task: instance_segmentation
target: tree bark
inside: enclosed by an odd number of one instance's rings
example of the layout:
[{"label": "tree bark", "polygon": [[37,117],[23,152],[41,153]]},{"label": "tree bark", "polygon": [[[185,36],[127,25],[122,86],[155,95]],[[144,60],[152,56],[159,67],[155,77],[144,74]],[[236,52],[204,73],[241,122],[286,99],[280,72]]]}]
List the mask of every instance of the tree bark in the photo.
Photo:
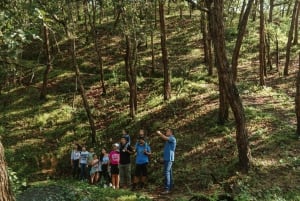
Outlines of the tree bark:
[{"label": "tree bark", "polygon": [[71,45],[71,50],[73,66],[75,71],[75,73],[79,86],[80,92],[83,102],[84,106],[87,116],[90,126],[91,130],[91,134],[90,135],[91,139],[91,143],[94,144],[96,143],[96,129],[93,116],[89,105],[88,100],[84,86],[80,76],[80,71],[77,63],[76,52],[76,42],[75,37],[74,39],[70,39]]},{"label": "tree bark", "polygon": [[271,23],[272,23],[273,19],[273,15],[274,5],[274,0],[269,0],[269,17],[268,22]]},{"label": "tree bark", "polygon": [[294,36],[293,45],[297,45],[298,43],[298,37],[299,33],[298,35],[299,29],[299,19],[300,7],[300,3],[298,3],[298,7],[295,18],[295,23]]},{"label": "tree bark", "polygon": [[[201,16],[201,30],[203,37],[203,41],[204,57],[204,61],[207,67],[208,71],[208,75],[211,76],[213,75],[213,56],[212,51],[211,38],[208,27],[207,20],[207,16],[206,12],[202,11]],[[205,3],[203,1],[202,6],[205,7]]]},{"label": "tree bark", "polygon": [[257,11],[258,4],[259,0],[255,0],[254,5],[252,11],[252,20],[253,22],[256,21]]},{"label": "tree bark", "polygon": [[100,81],[102,90],[102,94],[105,95],[106,95],[106,90],[104,78],[103,65],[102,53],[101,46],[99,46],[98,41],[98,36],[96,28],[96,5],[95,0],[93,0],[93,19],[91,24],[93,35],[94,43],[94,47],[97,54],[97,63],[99,68],[100,74]]},{"label": "tree bark", "polygon": [[249,16],[251,11],[252,5],[254,1],[255,0],[249,0],[245,11],[245,12],[240,14],[242,15],[239,25],[238,30],[238,34],[232,57],[232,63],[231,61],[233,74],[234,81],[238,80],[237,79],[238,70],[237,69],[238,65],[238,61],[241,45],[242,47],[242,42],[245,34]]},{"label": "tree bark", "polygon": [[289,72],[290,57],[290,53],[292,45],[294,29],[295,28],[296,16],[298,6],[300,1],[299,0],[295,0],[295,2],[292,15],[290,27],[289,33],[288,35],[288,39],[286,47],[286,59],[284,69],[284,76],[286,76],[289,74],[288,70]]},{"label": "tree bark", "polygon": [[0,138],[0,182],[0,201],[15,201],[15,199],[13,193],[11,189],[11,186],[8,175],[7,170],[6,161],[5,163],[4,149]]},{"label": "tree bark", "polygon": [[151,70],[151,74],[152,76],[155,72],[155,57],[154,42],[154,30],[151,30],[151,63],[152,65]]},{"label": "tree bark", "polygon": [[297,75],[296,80],[296,87],[295,104],[295,109],[297,121],[297,128],[296,133],[299,137],[300,135],[300,51],[299,54],[299,66]]},{"label": "tree bark", "polygon": [[213,30],[211,31],[213,38],[214,48],[216,52],[217,67],[220,77],[219,76],[220,82],[224,87],[225,94],[228,101],[229,102],[235,118],[236,124],[236,139],[238,151],[239,159],[239,164],[242,172],[247,173],[250,167],[250,157],[251,157],[248,139],[248,131],[246,127],[246,119],[243,106],[242,101],[239,95],[238,90],[233,79],[232,73],[229,64],[226,53],[224,23],[224,4],[223,0],[206,0],[208,6],[210,11],[209,20]]},{"label": "tree bark", "polygon": [[259,47],[259,58],[260,64],[259,73],[260,81],[260,85],[263,86],[265,85],[265,70],[266,66],[265,49],[266,49],[265,42],[265,30],[264,13],[264,0],[260,0],[260,21],[259,36],[260,40]]},{"label": "tree bark", "polygon": [[168,63],[168,54],[166,44],[166,30],[165,23],[164,4],[164,0],[160,0],[159,3],[159,8],[160,22],[161,40],[162,61],[164,68],[164,100],[169,100],[171,97],[171,81]]},{"label": "tree bark", "polygon": [[132,39],[127,35],[125,37],[126,43],[126,47],[125,64],[125,68],[126,76],[129,86],[130,98],[129,96],[130,116],[134,119],[136,114],[137,108],[137,88],[136,73],[137,53],[137,45],[136,38]]},{"label": "tree bark", "polygon": [[44,36],[44,47],[46,59],[46,68],[44,72],[43,78],[43,82],[40,94],[40,100],[45,100],[47,95],[48,76],[48,75],[52,68],[51,61],[50,49],[49,40],[49,33],[48,28],[46,24],[43,24]]}]

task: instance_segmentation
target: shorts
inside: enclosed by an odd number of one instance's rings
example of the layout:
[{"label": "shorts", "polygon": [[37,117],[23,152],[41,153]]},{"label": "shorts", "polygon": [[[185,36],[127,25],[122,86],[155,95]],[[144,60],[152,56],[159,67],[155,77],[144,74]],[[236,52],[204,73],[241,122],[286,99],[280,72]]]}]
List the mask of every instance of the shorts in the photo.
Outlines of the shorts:
[{"label": "shorts", "polygon": [[145,164],[136,164],[135,172],[135,176],[139,177],[140,176],[148,176],[147,167],[148,163],[143,163]]},{"label": "shorts", "polygon": [[111,165],[111,174],[119,174],[119,169],[118,165],[112,164]]}]

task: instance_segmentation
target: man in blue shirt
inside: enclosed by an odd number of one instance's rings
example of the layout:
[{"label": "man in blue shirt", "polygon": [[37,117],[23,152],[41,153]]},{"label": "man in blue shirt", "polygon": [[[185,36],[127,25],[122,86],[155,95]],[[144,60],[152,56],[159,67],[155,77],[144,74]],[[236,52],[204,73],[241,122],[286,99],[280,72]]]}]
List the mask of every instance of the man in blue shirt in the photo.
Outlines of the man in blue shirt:
[{"label": "man in blue shirt", "polygon": [[151,151],[150,147],[146,142],[145,144],[145,139],[142,137],[140,137],[138,143],[137,143],[135,148],[136,156],[136,163],[135,174],[132,186],[132,190],[135,190],[140,179],[141,181],[141,187],[142,189],[145,185],[148,174],[147,171],[147,166],[149,162],[149,156],[151,155]]},{"label": "man in blue shirt", "polygon": [[172,166],[174,161],[175,155],[176,143],[176,139],[172,130],[173,129],[167,129],[166,132],[166,134],[163,134],[159,131],[157,131],[157,133],[162,139],[166,141],[165,143],[163,155],[164,164],[164,168],[165,186],[165,192],[164,190],[163,194],[169,194],[172,188],[173,183]]}]

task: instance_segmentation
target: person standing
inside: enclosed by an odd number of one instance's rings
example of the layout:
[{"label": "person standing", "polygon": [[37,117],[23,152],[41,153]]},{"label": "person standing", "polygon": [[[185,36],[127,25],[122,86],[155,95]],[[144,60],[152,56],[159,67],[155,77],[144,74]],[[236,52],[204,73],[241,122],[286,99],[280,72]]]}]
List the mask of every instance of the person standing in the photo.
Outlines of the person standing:
[{"label": "person standing", "polygon": [[120,141],[120,162],[119,166],[120,180],[120,184],[122,188],[127,188],[131,183],[131,166],[130,157],[132,153],[134,153],[132,148],[129,144],[128,146],[128,141],[125,136],[123,136]]},{"label": "person standing", "polygon": [[119,167],[120,158],[120,154],[118,150],[119,149],[119,145],[120,144],[117,143],[113,144],[113,150],[110,152],[109,157],[109,164],[111,168],[111,172],[112,186],[113,189],[119,189]]},{"label": "person standing", "polygon": [[151,150],[150,146],[146,143],[144,138],[142,137],[140,137],[138,142],[135,148],[136,154],[136,161],[135,174],[132,186],[132,190],[135,190],[137,186],[138,183],[141,182],[141,188],[145,188],[143,187],[145,186],[148,174],[147,170],[147,166],[149,162],[149,157],[151,154]]},{"label": "person standing", "polygon": [[109,154],[107,152],[106,148],[102,148],[100,160],[101,160],[102,168],[101,166],[102,172],[102,176],[105,182],[104,187],[105,188],[110,185],[111,180],[108,170],[109,158]]},{"label": "person standing", "polygon": [[78,179],[79,177],[79,163],[80,153],[79,146],[78,144],[74,144],[73,147],[73,149],[71,153],[71,160],[72,172],[73,178],[74,178]]},{"label": "person standing", "polygon": [[174,136],[172,129],[167,129],[166,132],[166,134],[164,134],[159,131],[155,132],[164,140],[165,140],[165,144],[163,152],[164,169],[164,173],[165,181],[164,179],[165,184],[164,185],[165,191],[161,192],[164,194],[169,194],[173,186],[173,182],[172,167],[175,157],[176,142],[176,138]]},{"label": "person standing", "polygon": [[80,153],[80,157],[79,159],[81,171],[80,176],[80,178],[83,182],[86,178],[86,167],[87,165],[89,152],[87,151],[85,145],[84,147],[83,145],[82,150]]}]

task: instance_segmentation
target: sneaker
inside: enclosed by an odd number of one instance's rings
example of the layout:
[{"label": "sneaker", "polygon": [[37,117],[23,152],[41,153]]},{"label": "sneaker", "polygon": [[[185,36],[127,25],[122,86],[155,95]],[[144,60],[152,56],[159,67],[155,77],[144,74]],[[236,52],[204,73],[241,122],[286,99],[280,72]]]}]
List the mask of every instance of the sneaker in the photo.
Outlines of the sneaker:
[{"label": "sneaker", "polygon": [[168,190],[166,190],[161,193],[162,194],[167,195],[165,194],[170,194],[170,191]]},{"label": "sneaker", "polygon": [[105,183],[103,186],[103,188],[107,188],[108,187]]}]

